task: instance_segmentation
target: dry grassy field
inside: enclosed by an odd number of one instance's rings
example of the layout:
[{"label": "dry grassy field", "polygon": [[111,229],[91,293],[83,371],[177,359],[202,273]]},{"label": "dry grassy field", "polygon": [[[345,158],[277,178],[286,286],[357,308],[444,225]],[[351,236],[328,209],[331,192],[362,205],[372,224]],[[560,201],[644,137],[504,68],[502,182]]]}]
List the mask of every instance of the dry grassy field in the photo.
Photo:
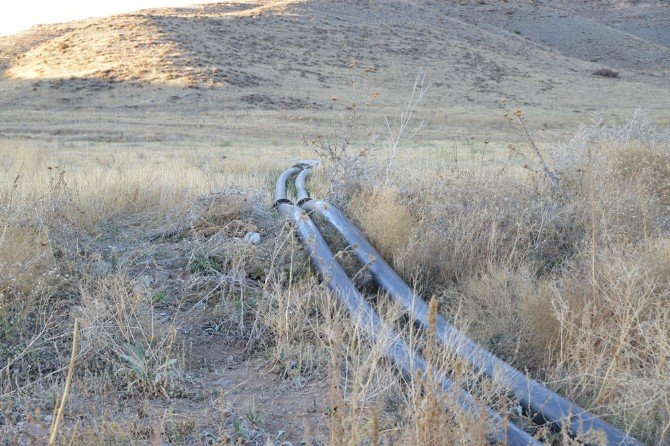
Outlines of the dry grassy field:
[{"label": "dry grassy field", "polygon": [[[486,422],[457,408],[453,395],[435,393],[420,378],[404,379],[390,365],[381,345],[370,344],[310,267],[306,253],[283,218],[271,208],[274,183],[281,171],[305,158],[321,161],[309,183],[312,194],[338,204],[403,278],[427,299],[435,298],[439,312],[493,353],[648,445],[670,443],[670,92],[669,8],[661,2],[366,2],[313,0],[237,2],[150,11],[39,27],[0,41],[0,445],[48,444],[79,445],[323,444],[338,445],[417,444],[486,444]],[[428,359],[478,399],[523,424],[545,444],[603,444],[597,435],[578,439],[525,422],[502,380],[488,380],[438,348]],[[426,346],[428,340],[376,291],[345,245],[337,254],[349,273],[384,309],[384,317],[413,345]]]}]

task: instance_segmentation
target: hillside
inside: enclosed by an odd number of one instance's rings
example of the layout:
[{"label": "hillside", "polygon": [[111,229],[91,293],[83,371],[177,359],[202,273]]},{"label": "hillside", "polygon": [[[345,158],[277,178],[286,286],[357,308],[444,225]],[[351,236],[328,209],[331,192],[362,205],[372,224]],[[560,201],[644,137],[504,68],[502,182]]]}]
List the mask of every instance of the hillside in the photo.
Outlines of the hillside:
[{"label": "hillside", "polygon": [[[670,50],[666,25],[670,19],[670,8],[664,3],[590,2],[480,2],[462,5],[456,2],[352,1],[285,1],[231,2],[174,9],[158,9],[56,25],[39,26],[19,35],[0,38],[0,109],[0,133],[7,135],[68,135],[76,139],[88,139],[95,126],[102,121],[111,138],[143,139],[186,138],[210,139],[212,132],[251,136],[268,131],[293,140],[306,116],[320,123],[335,121],[332,111],[347,102],[380,99],[371,105],[373,124],[398,109],[420,67],[425,67],[433,86],[424,104],[432,110],[426,117],[431,132],[438,138],[452,128],[495,124],[502,112],[500,100],[506,98],[511,106],[521,107],[543,127],[561,127],[598,110],[619,118],[638,105],[647,108],[653,117],[662,118],[670,97]],[[614,80],[592,74],[604,66],[620,73]],[[352,79],[367,86],[366,98],[352,90]],[[119,112],[125,120],[143,124],[141,131],[118,121]],[[164,123],[171,123],[174,135],[161,130]]]}]

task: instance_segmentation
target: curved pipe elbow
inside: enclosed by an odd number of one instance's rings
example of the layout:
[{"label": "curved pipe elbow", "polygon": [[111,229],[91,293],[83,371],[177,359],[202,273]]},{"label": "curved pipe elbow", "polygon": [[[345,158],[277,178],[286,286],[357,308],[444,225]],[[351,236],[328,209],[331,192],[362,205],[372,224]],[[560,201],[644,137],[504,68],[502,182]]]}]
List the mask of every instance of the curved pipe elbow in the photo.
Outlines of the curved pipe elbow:
[{"label": "curved pipe elbow", "polygon": [[308,176],[311,172],[311,167],[306,167],[298,174],[295,180],[295,184],[297,191],[297,204],[301,205],[305,203],[310,200],[310,195],[306,188],[306,181]]},{"label": "curved pipe elbow", "polygon": [[274,207],[276,208],[283,203],[288,204],[292,204],[291,200],[287,198],[287,193],[286,184],[290,178],[301,170],[301,167],[295,166],[284,171],[279,177],[276,183],[275,190],[275,194]]}]

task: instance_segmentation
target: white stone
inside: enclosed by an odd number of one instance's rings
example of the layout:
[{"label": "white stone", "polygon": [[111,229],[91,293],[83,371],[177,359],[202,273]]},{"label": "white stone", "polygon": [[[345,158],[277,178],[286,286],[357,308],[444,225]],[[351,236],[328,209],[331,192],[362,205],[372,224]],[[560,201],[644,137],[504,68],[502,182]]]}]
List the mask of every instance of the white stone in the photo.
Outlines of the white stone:
[{"label": "white stone", "polygon": [[256,232],[249,232],[244,236],[244,240],[250,243],[251,244],[256,245],[260,243],[261,239],[260,234]]}]

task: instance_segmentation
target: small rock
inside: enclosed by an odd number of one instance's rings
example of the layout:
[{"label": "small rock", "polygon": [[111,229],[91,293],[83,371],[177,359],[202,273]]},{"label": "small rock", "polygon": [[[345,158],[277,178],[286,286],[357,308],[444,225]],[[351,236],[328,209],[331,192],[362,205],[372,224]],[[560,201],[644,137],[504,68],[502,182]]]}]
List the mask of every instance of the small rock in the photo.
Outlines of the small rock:
[{"label": "small rock", "polygon": [[230,387],[233,383],[230,379],[220,378],[213,382],[214,385],[227,388],[228,387]]},{"label": "small rock", "polygon": [[245,236],[244,235],[244,240],[251,244],[256,245],[260,243],[261,239],[260,234],[256,232],[247,232]]}]

